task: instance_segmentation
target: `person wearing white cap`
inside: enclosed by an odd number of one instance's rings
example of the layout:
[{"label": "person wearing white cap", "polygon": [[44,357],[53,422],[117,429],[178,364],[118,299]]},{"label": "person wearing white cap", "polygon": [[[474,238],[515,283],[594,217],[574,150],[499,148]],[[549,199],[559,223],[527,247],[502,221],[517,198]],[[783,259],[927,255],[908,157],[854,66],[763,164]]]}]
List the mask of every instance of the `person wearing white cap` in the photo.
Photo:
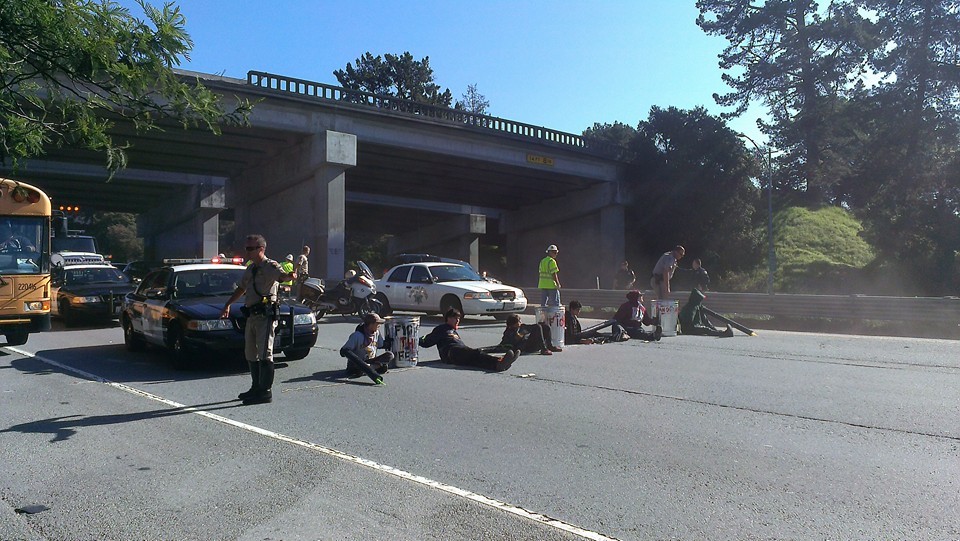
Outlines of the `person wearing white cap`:
[{"label": "person wearing white cap", "polygon": [[546,256],[540,261],[539,268],[539,281],[538,286],[541,290],[541,306],[560,306],[560,295],[559,290],[561,286],[558,275],[559,269],[555,258],[558,254],[558,249],[556,245],[550,244],[546,250]]}]

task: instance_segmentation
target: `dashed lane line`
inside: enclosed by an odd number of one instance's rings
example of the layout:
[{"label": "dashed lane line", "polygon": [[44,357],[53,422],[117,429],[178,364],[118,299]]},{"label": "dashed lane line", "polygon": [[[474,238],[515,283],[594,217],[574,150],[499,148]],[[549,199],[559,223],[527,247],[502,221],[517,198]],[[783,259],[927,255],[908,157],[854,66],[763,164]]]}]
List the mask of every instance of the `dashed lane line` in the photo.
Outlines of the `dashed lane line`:
[{"label": "dashed lane line", "polygon": [[27,357],[36,359],[60,369],[132,394],[146,398],[231,426],[280,441],[299,446],[343,460],[364,466],[425,486],[429,487],[542,524],[570,533],[582,538],[597,541],[618,541],[617,539],[589,530],[486,496],[401,470],[393,467],[317,444],[288,436],[185,405],[127,385],[115,382],[99,376],[15,347],[7,346],[5,349]]}]

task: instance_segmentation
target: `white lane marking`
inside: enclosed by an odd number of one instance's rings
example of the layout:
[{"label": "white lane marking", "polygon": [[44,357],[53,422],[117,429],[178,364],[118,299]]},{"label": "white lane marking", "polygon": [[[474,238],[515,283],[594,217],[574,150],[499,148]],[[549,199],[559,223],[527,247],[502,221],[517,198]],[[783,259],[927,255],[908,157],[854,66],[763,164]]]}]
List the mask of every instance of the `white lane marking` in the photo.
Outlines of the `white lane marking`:
[{"label": "white lane marking", "polygon": [[4,348],[29,358],[34,358],[63,370],[135,395],[143,397],[208,418],[215,421],[274,439],[303,447],[334,457],[361,465],[426,486],[430,487],[552,527],[593,541],[618,541],[617,539],[564,522],[560,520],[469,491],[411,473],[383,464],[346,453],[314,443],[305,441],[234,420],[189,406],[172,401],[151,393],[109,380],[105,378],[15,347],[7,346]]}]

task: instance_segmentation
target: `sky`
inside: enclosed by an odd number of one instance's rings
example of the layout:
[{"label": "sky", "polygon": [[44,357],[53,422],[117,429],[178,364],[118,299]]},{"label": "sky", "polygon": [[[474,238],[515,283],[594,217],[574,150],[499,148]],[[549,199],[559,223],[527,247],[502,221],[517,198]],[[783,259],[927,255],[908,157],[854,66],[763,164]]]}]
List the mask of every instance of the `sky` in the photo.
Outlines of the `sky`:
[{"label": "sky", "polygon": [[[178,0],[195,47],[181,68],[245,79],[248,71],[255,70],[337,85],[333,72],[367,52],[377,55],[410,52],[417,60],[428,56],[437,84],[450,89],[456,101],[474,84],[490,103],[488,115],[577,134],[596,123],[621,122],[633,126],[647,117],[651,106],[689,108],[702,105],[715,115],[723,112],[711,95],[730,91],[722,81],[717,56],[727,43],[721,38],[705,35],[695,23],[698,14],[694,0],[571,1],[567,0],[420,0],[416,2],[356,0],[352,2],[321,0]],[[755,121],[761,109],[753,107],[743,116],[730,122],[731,127],[760,140]],[[143,13],[133,0],[120,0],[137,17]],[[154,6],[162,6],[162,0],[149,0]]]}]

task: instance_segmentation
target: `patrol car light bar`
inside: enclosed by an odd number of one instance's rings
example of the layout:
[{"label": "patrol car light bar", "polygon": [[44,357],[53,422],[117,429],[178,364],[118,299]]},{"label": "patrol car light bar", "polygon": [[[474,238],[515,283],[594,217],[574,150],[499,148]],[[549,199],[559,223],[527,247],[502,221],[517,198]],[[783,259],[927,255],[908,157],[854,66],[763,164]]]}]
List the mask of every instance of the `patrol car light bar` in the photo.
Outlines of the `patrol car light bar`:
[{"label": "patrol car light bar", "polygon": [[242,257],[226,258],[222,258],[218,257],[208,258],[167,258],[162,260],[163,265],[195,264],[202,264],[206,263],[219,264],[234,264],[241,265],[243,261]]}]

